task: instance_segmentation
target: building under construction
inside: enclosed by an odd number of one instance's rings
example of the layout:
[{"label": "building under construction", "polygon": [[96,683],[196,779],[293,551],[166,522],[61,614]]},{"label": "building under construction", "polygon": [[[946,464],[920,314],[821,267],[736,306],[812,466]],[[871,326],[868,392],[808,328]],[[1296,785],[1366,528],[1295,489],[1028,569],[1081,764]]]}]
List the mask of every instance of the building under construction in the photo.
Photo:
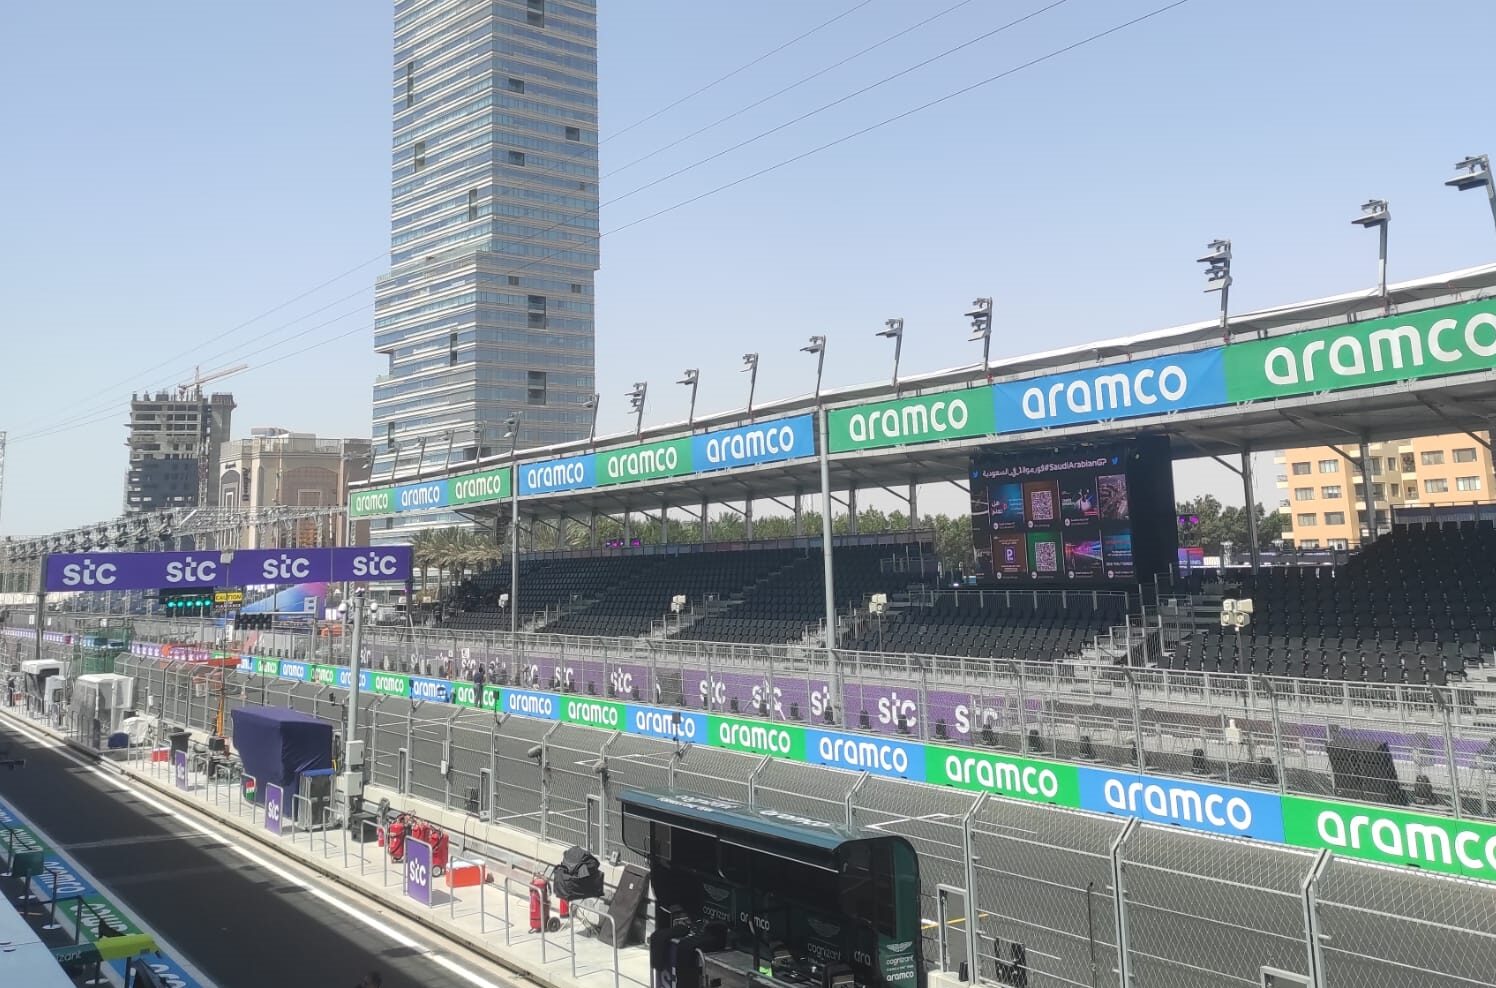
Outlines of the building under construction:
[{"label": "building under construction", "polygon": [[195,506],[217,505],[220,447],[230,436],[232,413],[236,406],[232,395],[224,393],[204,394],[199,387],[132,395],[128,436],[129,460],[124,506],[126,514]]}]

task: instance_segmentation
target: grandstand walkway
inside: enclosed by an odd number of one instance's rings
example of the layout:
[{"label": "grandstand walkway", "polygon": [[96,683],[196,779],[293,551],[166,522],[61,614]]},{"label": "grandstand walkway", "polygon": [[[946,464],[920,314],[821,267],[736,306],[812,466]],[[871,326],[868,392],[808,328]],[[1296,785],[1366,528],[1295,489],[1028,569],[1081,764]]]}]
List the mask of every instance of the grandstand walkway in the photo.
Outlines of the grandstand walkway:
[{"label": "grandstand walkway", "polygon": [[[237,785],[212,785],[198,772],[190,772],[187,790],[176,788],[169,767],[160,763],[98,760],[82,749],[66,748],[61,734],[12,710],[0,708],[0,736],[17,741],[39,768],[20,792],[0,784],[20,805],[42,805],[47,776],[68,779],[65,798],[52,797],[52,813],[66,832],[130,830],[132,836],[96,836],[79,844],[113,850],[138,844],[153,863],[113,861],[129,899],[139,887],[142,913],[162,915],[161,924],[218,979],[219,988],[262,988],[266,945],[275,944],[288,965],[273,978],[278,988],[318,988],[355,983],[366,969],[382,970],[385,988],[512,988],[532,984],[551,988],[647,988],[650,982],[647,952],[641,947],[614,949],[568,923],[557,933],[529,934],[528,887],[531,861],[558,858],[562,848],[541,849],[533,835],[517,835],[513,857],[486,856],[494,883],[450,893],[439,879],[432,883],[429,907],[405,896],[402,871],[371,838],[366,844],[348,838],[345,830],[298,830],[288,816],[280,837],[268,832],[262,806],[242,799]],[[354,895],[336,898],[242,847],[252,842],[308,871]],[[440,936],[446,947],[431,947],[400,931],[414,923]],[[156,887],[174,875],[184,878],[178,889]],[[72,796],[81,796],[89,812],[74,814]],[[452,855],[458,858],[460,836],[454,833]],[[126,812],[109,812],[108,802],[119,803]],[[207,828],[193,822],[196,817],[212,821]],[[357,921],[373,913],[381,919]]]}]

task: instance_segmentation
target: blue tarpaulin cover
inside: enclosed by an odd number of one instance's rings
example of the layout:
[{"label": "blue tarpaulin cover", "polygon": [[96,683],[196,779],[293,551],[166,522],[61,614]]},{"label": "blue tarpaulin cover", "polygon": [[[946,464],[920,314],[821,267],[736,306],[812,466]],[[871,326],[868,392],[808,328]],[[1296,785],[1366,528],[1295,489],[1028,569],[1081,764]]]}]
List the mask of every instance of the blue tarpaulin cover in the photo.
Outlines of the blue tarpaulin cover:
[{"label": "blue tarpaulin cover", "polygon": [[243,761],[245,773],[255,778],[259,786],[274,784],[289,792],[293,791],[299,776],[305,772],[331,768],[333,730],[331,725],[312,716],[292,709],[272,707],[238,708],[232,711],[233,743]]}]

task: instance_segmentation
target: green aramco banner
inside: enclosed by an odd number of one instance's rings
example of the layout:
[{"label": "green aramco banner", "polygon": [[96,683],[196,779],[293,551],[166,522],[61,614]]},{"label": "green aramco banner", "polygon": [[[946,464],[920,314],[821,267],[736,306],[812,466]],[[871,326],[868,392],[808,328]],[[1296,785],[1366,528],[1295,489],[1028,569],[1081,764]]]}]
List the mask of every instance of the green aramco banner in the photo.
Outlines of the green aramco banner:
[{"label": "green aramco banner", "polygon": [[1347,389],[1404,380],[1444,376],[1496,368],[1496,298],[1369,321],[1291,334],[1267,340],[1235,343],[1225,349],[1227,400],[1241,402]]}]

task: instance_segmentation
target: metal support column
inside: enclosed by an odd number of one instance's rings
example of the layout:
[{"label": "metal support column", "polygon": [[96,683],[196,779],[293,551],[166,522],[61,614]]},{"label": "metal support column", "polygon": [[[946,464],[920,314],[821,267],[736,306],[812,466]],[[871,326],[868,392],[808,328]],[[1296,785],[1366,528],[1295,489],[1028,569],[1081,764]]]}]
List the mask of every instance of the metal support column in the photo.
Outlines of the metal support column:
[{"label": "metal support column", "polygon": [[745,498],[744,503],[744,529],[745,539],[749,541],[753,540],[754,536],[754,529],[753,498]]},{"label": "metal support column", "polygon": [[858,523],[857,490],[855,484],[849,486],[846,500],[848,515],[847,534],[854,536],[858,534]]},{"label": "metal support column", "polygon": [[1372,486],[1371,456],[1368,443],[1364,438],[1359,445],[1359,457],[1365,507],[1364,516],[1366,534],[1363,540],[1365,545],[1376,541],[1378,526],[1377,511]]},{"label": "metal support column", "polygon": [[1129,820],[1113,841],[1110,849],[1116,934],[1119,965],[1119,982],[1122,988],[1133,988],[1126,886],[1123,865],[1123,848],[1140,825],[1138,819],[1134,818]]},{"label": "metal support column", "polygon": [[1261,557],[1257,513],[1257,500],[1254,489],[1251,446],[1246,446],[1241,453],[1241,476],[1244,492],[1244,501],[1247,523],[1251,570],[1255,575],[1260,569]]},{"label": "metal support column", "polygon": [[710,519],[709,512],[710,502],[708,498],[703,497],[700,506],[700,542],[705,543],[710,542]]},{"label": "metal support column", "polygon": [[979,794],[961,820],[966,889],[965,911],[968,965],[968,984],[976,985],[979,981],[979,908],[977,902],[977,866],[978,856],[975,852],[972,823],[989,796],[984,792]]},{"label": "metal support column", "polygon": [[1318,919],[1317,884],[1332,861],[1332,854],[1327,848],[1319,852],[1301,888],[1303,902],[1309,983],[1316,988],[1323,988],[1325,981],[1324,965]]},{"label": "metal support column", "polygon": [[829,469],[829,435],[827,411],[822,407],[819,411],[820,421],[820,439],[819,450],[821,486],[824,593],[825,642],[831,674],[833,694],[831,703],[835,711],[833,718],[837,723],[845,723],[844,694],[840,665],[835,652],[838,644],[834,585],[832,503]]},{"label": "metal support column", "polygon": [[908,529],[913,532],[918,526],[919,511],[918,502],[917,484],[912,478],[908,487],[907,503],[908,517]]},{"label": "metal support column", "polygon": [[797,538],[804,538],[803,497],[801,492],[797,490],[794,497],[793,517],[794,521],[794,536]]}]

